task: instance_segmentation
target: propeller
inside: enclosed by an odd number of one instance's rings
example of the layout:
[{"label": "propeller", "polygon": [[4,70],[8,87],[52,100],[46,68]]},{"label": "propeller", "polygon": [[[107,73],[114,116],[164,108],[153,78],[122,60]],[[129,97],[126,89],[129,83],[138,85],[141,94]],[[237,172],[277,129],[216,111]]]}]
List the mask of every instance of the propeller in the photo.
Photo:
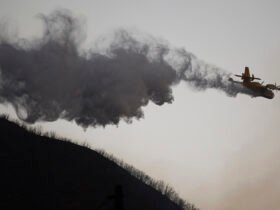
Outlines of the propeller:
[{"label": "propeller", "polygon": [[274,83],[276,91],[280,90],[280,85],[277,86],[276,81],[275,84]]},{"label": "propeller", "polygon": [[273,84],[267,84],[266,87],[272,90],[276,90],[276,91],[280,90],[280,86],[277,86],[276,82]]}]

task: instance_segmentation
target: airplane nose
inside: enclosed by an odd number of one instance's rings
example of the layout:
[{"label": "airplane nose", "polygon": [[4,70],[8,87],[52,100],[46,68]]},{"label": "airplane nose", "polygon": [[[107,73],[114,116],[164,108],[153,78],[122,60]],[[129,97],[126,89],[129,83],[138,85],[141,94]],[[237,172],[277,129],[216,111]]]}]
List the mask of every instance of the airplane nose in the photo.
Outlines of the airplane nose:
[{"label": "airplane nose", "polygon": [[268,91],[268,95],[267,93],[269,99],[273,99],[274,98],[274,94],[271,90],[269,93]]},{"label": "airplane nose", "polygon": [[268,98],[269,99],[273,99],[274,98],[274,94],[273,91],[267,89],[262,93],[264,93],[264,97]]}]

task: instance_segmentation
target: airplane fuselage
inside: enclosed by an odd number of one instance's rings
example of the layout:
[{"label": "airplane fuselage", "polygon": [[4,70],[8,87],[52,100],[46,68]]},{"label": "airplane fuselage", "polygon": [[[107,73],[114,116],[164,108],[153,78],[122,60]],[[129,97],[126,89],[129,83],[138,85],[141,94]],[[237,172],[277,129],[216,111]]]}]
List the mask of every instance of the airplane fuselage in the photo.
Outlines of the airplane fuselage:
[{"label": "airplane fuselage", "polygon": [[274,98],[274,94],[272,90],[269,89],[261,84],[257,82],[242,81],[244,82],[242,82],[243,86],[244,86],[252,91],[255,97],[262,96],[260,97],[264,97],[268,99],[272,99]]}]

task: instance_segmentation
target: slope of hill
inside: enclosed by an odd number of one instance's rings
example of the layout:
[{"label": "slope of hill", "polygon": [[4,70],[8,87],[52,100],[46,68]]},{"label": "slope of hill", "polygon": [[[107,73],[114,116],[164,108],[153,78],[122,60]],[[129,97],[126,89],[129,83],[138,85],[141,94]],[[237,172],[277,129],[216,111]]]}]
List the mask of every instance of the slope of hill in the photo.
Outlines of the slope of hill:
[{"label": "slope of hill", "polygon": [[104,209],[122,209],[129,210],[168,209],[172,210],[187,209],[196,209],[193,205],[188,204],[181,199],[176,202],[172,201],[167,196],[141,181],[119,165],[95,151],[75,144],[38,135],[28,131],[18,125],[3,118],[0,118],[0,163],[1,167],[0,192],[1,190],[0,205],[0,209],[38,209],[42,210],[46,209]]}]

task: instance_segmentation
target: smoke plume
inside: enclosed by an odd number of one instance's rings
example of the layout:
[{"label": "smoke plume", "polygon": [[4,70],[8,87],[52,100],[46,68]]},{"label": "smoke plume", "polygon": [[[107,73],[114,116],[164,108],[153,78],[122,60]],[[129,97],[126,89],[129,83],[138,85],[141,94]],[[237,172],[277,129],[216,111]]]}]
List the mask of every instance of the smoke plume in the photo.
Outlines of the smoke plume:
[{"label": "smoke plume", "polygon": [[247,93],[243,88],[228,82],[229,73],[200,61],[192,54],[183,49],[170,48],[167,43],[148,36],[143,38],[125,30],[120,30],[116,32],[107,47],[102,50],[93,49],[85,51],[81,48],[85,35],[82,22],[68,11],[60,10],[54,12],[47,16],[40,15],[45,27],[42,37],[32,40],[18,40],[5,36],[1,31],[0,40],[0,103],[11,103],[20,118],[25,121],[31,123],[38,121],[54,121],[60,118],[75,122],[79,125],[85,127],[112,124],[118,124],[121,119],[130,122],[134,118],[138,119],[143,117],[142,107],[146,105],[151,101],[158,105],[173,102],[172,91],[171,87],[181,81],[185,81],[195,89],[202,90],[213,88],[221,90],[229,96],[236,96],[237,92]]}]

